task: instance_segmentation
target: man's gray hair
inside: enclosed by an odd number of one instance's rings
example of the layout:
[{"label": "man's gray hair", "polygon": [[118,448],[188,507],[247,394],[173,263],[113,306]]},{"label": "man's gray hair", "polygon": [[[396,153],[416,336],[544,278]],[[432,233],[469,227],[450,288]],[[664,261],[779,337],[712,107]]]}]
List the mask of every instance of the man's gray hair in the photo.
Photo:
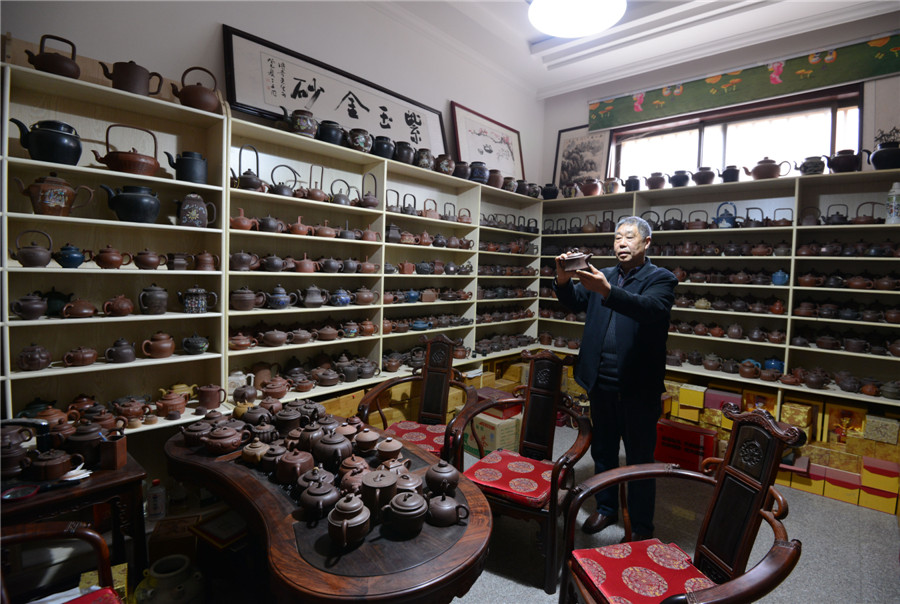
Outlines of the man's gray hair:
[{"label": "man's gray hair", "polygon": [[639,233],[642,238],[647,238],[652,236],[652,230],[650,224],[644,219],[638,216],[629,216],[620,218],[616,226],[616,231],[623,225],[633,226],[636,227]]}]

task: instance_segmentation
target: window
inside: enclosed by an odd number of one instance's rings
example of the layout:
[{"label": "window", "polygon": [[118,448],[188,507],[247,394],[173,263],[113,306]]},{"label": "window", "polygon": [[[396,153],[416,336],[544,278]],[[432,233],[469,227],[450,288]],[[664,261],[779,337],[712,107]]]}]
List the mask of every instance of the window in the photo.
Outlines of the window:
[{"label": "window", "polygon": [[832,155],[839,149],[859,149],[859,88],[854,86],[794,99],[787,99],[741,108],[730,108],[696,117],[620,130],[612,132],[614,163],[609,172],[623,179],[631,175],[649,176],[653,171],[671,174],[676,170],[694,170],[699,166],[708,166],[721,171],[728,165],[751,168],[764,157],[791,162],[790,174],[798,174],[793,163],[800,164],[806,156]]}]

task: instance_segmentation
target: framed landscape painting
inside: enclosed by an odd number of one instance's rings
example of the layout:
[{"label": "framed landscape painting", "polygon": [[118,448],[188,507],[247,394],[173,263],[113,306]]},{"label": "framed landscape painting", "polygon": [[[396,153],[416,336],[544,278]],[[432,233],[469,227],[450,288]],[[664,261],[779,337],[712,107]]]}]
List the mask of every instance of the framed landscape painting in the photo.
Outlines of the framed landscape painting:
[{"label": "framed landscape painting", "polygon": [[559,130],[554,167],[553,182],[560,187],[568,183],[576,183],[588,178],[602,180],[606,179],[609,147],[609,131],[600,131],[588,132],[588,125]]}]

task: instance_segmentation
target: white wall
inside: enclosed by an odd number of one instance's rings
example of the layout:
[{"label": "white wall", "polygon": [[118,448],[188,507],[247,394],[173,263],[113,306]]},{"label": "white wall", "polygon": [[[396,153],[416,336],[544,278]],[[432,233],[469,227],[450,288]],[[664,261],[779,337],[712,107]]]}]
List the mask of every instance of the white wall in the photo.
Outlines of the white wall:
[{"label": "white wall", "polygon": [[[884,18],[873,18],[831,29],[795,36],[788,40],[763,45],[744,51],[710,55],[702,60],[684,64],[665,70],[645,73],[640,76],[612,83],[606,86],[597,86],[547,99],[545,108],[544,135],[545,144],[542,162],[548,181],[552,174],[558,130],[588,124],[588,103],[597,99],[617,97],[660,87],[669,83],[689,81],[747,66],[762,64],[776,58],[801,56],[810,49],[827,48],[831,39],[849,40],[863,40],[874,37],[896,28],[896,23]],[[894,126],[900,127],[900,76],[869,82],[864,87],[862,137],[864,148],[873,149],[873,136],[878,128],[888,130]],[[773,149],[777,147],[777,142],[773,142]],[[685,165],[686,170],[694,167]]]},{"label": "white wall", "polygon": [[467,58],[439,46],[423,32],[392,18],[389,10],[371,2],[166,2],[162,1],[104,2],[28,2],[3,0],[0,4],[0,22],[4,31],[19,39],[37,43],[43,34],[55,34],[75,42],[78,55],[110,62],[130,60],[177,81],[186,68],[197,65],[213,71],[223,92],[225,87],[221,24],[226,24],[337,67],[443,112],[448,147],[455,150],[454,128],[450,112],[451,99],[520,131],[527,179],[538,182],[542,171],[543,104],[532,93],[498,77]]},{"label": "white wall", "polygon": [[[179,79],[184,70],[196,64],[212,70],[224,91],[223,50],[221,24],[227,24],[345,70],[442,111],[449,148],[455,149],[454,130],[449,107],[451,99],[520,131],[527,179],[541,184],[551,180],[558,130],[587,123],[587,102],[656,87],[672,81],[685,81],[782,56],[789,46],[772,44],[740,53],[714,54],[705,59],[661,72],[651,72],[604,87],[593,87],[537,102],[532,91],[501,78],[468,57],[442,47],[423,32],[392,17],[391,11],[378,2],[201,2],[131,1],[105,2],[46,2],[1,0],[0,9],[2,29],[14,37],[36,43],[43,34],[52,33],[74,41],[79,55],[112,62],[132,60],[171,79]],[[889,128],[900,123],[900,78],[889,78],[866,86],[862,140],[869,148],[876,128]],[[848,25],[840,33],[840,40],[850,35],[861,39],[881,32],[888,24],[878,18]],[[791,47],[818,48],[829,39],[827,31],[792,38]]]}]

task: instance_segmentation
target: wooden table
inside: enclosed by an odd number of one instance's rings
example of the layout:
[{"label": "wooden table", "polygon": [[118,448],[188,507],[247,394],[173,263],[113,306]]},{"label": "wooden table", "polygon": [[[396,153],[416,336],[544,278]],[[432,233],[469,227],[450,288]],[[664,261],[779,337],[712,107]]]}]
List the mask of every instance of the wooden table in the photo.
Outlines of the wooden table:
[{"label": "wooden table", "polygon": [[[111,516],[113,532],[112,564],[126,562],[124,536],[128,535],[133,539],[134,563],[129,566],[129,585],[135,586],[143,579],[143,572],[148,566],[148,559],[143,509],[142,482],[146,477],[146,471],[129,454],[126,466],[116,470],[93,470],[90,477],[72,486],[45,491],[21,500],[4,501],[0,509],[0,517],[4,526],[39,521],[54,518],[63,514],[102,504],[110,504],[112,508]],[[4,481],[4,488],[15,486],[16,480]]]},{"label": "wooden table", "polygon": [[[463,476],[455,496],[471,509],[465,525],[442,528],[426,525],[416,538],[395,542],[376,525],[361,545],[336,556],[327,537],[327,520],[312,524],[300,519],[296,501],[288,494],[287,488],[274,482],[264,473],[240,460],[240,451],[217,457],[210,454],[201,447],[187,447],[180,434],[169,439],[165,446],[170,474],[184,480],[202,484],[223,498],[247,520],[251,531],[264,536],[272,591],[279,602],[347,602],[360,600],[399,603],[440,603],[464,595],[482,572],[487,553],[492,524],[490,507],[478,488]],[[404,445],[403,456],[411,460],[411,473],[423,475],[439,458],[413,445]]]}]

